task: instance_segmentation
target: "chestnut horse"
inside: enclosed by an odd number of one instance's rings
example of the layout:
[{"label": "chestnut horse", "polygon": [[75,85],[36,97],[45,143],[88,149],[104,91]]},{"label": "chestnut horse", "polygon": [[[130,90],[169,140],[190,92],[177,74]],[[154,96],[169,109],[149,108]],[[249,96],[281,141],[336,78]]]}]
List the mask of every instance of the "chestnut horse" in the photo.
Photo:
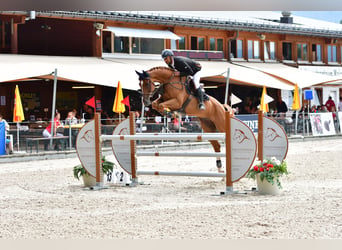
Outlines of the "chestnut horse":
[{"label": "chestnut horse", "polygon": [[[140,85],[142,92],[144,105],[147,106],[151,105],[151,99],[156,93],[160,94],[158,98],[152,102],[152,108],[161,113],[162,115],[168,109],[174,112],[179,112],[184,113],[190,116],[195,116],[199,118],[201,126],[204,132],[225,132],[225,111],[227,110],[232,113],[232,109],[227,105],[223,105],[210,95],[208,100],[204,102],[206,109],[204,110],[199,110],[197,98],[190,94],[186,87],[187,77],[185,76],[181,76],[179,72],[166,67],[154,67],[147,71],[143,71],[142,73],[135,71],[139,76]],[[215,152],[220,152],[220,146],[219,142],[215,140],[210,140]],[[222,164],[219,156],[216,161],[219,172],[223,172],[221,170]],[[155,84],[159,82],[159,86]]]}]

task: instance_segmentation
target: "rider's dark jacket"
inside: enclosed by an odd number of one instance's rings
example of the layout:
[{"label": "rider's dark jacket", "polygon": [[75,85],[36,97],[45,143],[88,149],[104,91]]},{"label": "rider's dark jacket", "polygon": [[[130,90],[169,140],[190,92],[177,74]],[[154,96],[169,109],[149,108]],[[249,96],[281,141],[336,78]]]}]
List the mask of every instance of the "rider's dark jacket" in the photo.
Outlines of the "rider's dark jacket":
[{"label": "rider's dark jacket", "polygon": [[174,65],[170,64],[168,66],[173,69],[175,69],[181,73],[183,75],[189,75],[193,76],[196,73],[201,70],[201,64],[189,58],[180,56],[175,56],[173,57],[174,63]]}]

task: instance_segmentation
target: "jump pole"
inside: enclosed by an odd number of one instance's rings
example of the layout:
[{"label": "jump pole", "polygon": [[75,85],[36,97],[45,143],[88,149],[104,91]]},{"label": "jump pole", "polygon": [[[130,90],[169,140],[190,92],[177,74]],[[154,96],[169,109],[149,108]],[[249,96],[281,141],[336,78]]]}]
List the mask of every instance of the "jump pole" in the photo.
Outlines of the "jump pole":
[{"label": "jump pole", "polygon": [[[136,185],[138,182],[136,170],[137,164],[135,153],[136,153],[136,141],[134,140],[130,140],[130,152],[131,163],[132,185]],[[135,136],[136,127],[135,126],[135,112],[131,111],[129,117],[130,136]]]},{"label": "jump pole", "polygon": [[231,169],[231,163],[232,165],[231,158],[231,116],[230,112],[226,111],[225,114],[225,134],[226,154],[226,190],[225,194],[230,194],[234,193],[233,191],[233,187]]},{"label": "jump pole", "polygon": [[263,112],[264,111],[260,110],[258,112],[258,159],[262,161],[263,161],[263,136],[264,138],[263,131]]},{"label": "jump pole", "polygon": [[96,186],[92,189],[100,189],[104,188],[103,185],[102,163],[101,160],[101,150],[100,137],[101,133],[100,129],[100,113],[96,112],[94,116],[94,126],[95,146],[95,153],[96,173]]},{"label": "jump pole", "polygon": [[[134,112],[130,112],[129,121],[130,131],[130,135],[101,135],[101,139],[106,140],[129,140],[131,152],[130,156],[131,160],[132,182],[135,186],[138,182],[137,174],[142,175],[158,175],[181,176],[215,177],[226,177],[226,192],[221,192],[221,194],[228,194],[237,193],[233,191],[233,186],[231,170],[231,132],[231,116],[230,112],[225,112],[225,133],[217,133],[196,135],[192,134],[173,135],[167,134],[135,134],[135,116]],[[182,172],[147,171],[137,171],[137,165],[136,156],[184,156],[184,153],[176,154],[178,153],[168,153],[146,152],[148,153],[141,152],[140,154],[136,152],[136,140],[159,140],[163,139],[174,140],[186,139],[198,141],[209,140],[220,140],[224,139],[226,144],[226,153],[214,153],[202,154],[203,157],[209,157],[226,156],[226,173],[212,173]],[[193,156],[198,157],[199,153],[189,153]],[[96,130],[100,135],[100,130]]]}]

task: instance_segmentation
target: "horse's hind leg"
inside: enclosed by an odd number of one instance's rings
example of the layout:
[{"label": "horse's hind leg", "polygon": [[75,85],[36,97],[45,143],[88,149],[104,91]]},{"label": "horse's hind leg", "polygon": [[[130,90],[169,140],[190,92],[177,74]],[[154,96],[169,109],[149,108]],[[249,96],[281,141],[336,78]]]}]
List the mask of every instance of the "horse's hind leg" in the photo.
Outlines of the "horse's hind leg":
[{"label": "horse's hind leg", "polygon": [[[217,132],[216,127],[213,122],[208,119],[200,118],[200,120],[201,126],[204,132],[210,133]],[[215,140],[211,140],[209,141],[213,147],[215,152],[217,153],[221,152],[220,149],[221,147],[219,142]],[[222,163],[220,157],[217,157],[216,160],[216,165],[218,169],[218,172],[225,172],[221,169],[222,167]]]},{"label": "horse's hind leg", "polygon": [[[210,140],[210,144],[211,143],[213,147],[215,152],[217,153],[221,152],[220,149],[221,146],[220,145],[218,141],[214,140]],[[216,165],[218,169],[218,172],[225,172],[222,169],[222,164],[221,159],[220,157],[216,157]]]}]

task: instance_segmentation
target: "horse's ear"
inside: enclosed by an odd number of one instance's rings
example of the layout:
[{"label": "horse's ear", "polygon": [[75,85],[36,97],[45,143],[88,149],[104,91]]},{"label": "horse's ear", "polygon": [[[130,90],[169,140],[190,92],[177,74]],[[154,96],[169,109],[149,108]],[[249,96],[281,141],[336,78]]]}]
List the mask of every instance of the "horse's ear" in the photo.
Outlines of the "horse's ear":
[{"label": "horse's ear", "polygon": [[139,77],[139,80],[143,80],[144,76],[144,74],[139,72],[136,70],[135,71]]},{"label": "horse's ear", "polygon": [[146,78],[150,78],[150,76],[148,72],[143,70],[143,73],[142,73],[145,79]]}]

